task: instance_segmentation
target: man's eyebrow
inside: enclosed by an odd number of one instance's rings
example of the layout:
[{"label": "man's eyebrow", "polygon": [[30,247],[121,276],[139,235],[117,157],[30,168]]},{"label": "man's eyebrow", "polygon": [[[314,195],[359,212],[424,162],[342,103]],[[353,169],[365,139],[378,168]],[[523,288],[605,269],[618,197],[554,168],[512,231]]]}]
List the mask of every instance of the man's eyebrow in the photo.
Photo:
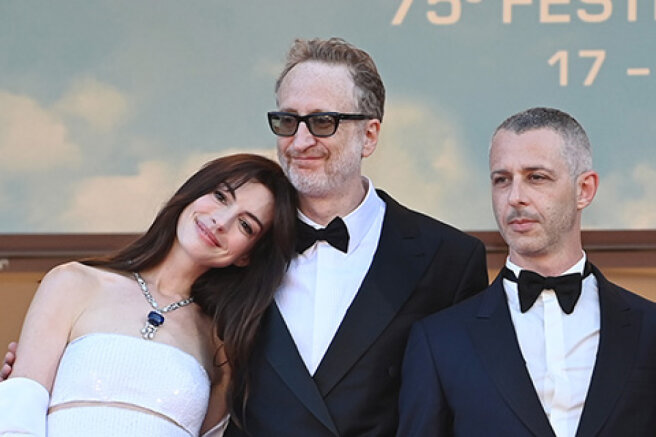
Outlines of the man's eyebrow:
[{"label": "man's eyebrow", "polygon": [[[538,165],[536,166],[521,167],[521,173],[529,173],[537,171],[542,171],[547,173],[550,175],[554,175],[554,170],[548,167]],[[491,178],[495,176],[502,175],[507,175],[513,172],[509,170],[505,169],[498,169],[490,171],[490,176]]]},{"label": "man's eyebrow", "polygon": [[524,171],[545,171],[550,173],[554,171],[550,168],[543,166],[532,166],[530,167],[525,167],[521,169]]},{"label": "man's eyebrow", "polygon": [[[553,169],[544,166],[538,165],[534,166],[531,166],[523,167],[520,169],[522,172],[541,171],[545,171],[551,173],[553,172]],[[500,169],[496,169],[491,171],[490,174],[503,173],[509,173],[512,171],[502,168]]]},{"label": "man's eyebrow", "polygon": [[509,172],[509,171],[504,169],[500,169],[498,170],[492,170],[490,173],[490,177],[492,177],[496,175],[504,174],[508,174]]}]

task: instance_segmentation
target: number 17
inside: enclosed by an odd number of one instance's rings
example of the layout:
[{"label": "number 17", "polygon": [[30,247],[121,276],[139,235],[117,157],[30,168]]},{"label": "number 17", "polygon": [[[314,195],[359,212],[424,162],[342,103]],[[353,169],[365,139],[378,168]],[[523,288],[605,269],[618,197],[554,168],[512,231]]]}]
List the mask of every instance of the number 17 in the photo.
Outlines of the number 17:
[{"label": "number 17", "polygon": [[[580,50],[577,55],[581,58],[594,58],[592,65],[583,83],[584,86],[588,86],[592,85],[606,57],[606,50]],[[548,64],[552,66],[559,62],[559,86],[568,86],[568,76],[569,72],[568,63],[568,51],[564,50],[559,50],[548,60]]]}]

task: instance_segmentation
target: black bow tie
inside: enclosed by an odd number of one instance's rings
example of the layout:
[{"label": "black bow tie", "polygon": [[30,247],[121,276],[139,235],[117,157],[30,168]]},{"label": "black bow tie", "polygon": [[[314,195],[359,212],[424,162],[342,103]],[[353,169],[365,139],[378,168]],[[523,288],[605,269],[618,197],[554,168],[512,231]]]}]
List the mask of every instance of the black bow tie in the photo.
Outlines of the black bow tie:
[{"label": "black bow tie", "polygon": [[502,273],[503,277],[518,284],[518,292],[520,303],[520,308],[522,313],[528,311],[544,289],[551,289],[555,291],[561,309],[567,314],[571,314],[577,301],[580,296],[581,292],[582,279],[591,273],[591,268],[590,264],[586,262],[585,268],[583,274],[577,273],[569,274],[556,277],[544,277],[532,271],[526,270],[521,270],[518,279],[511,270],[504,266]]},{"label": "black bow tie", "polygon": [[324,229],[316,229],[300,220],[297,220],[297,240],[296,249],[298,253],[302,253],[310,247],[317,241],[325,241],[337,249],[345,253],[347,252],[349,237],[348,231],[343,221],[340,217],[335,217]]}]

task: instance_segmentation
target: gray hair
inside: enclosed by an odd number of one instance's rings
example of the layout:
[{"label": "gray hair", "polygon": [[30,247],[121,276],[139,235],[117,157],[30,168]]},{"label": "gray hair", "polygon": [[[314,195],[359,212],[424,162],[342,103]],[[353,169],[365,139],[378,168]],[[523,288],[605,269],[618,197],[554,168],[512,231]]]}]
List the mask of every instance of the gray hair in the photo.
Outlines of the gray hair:
[{"label": "gray hair", "polygon": [[383,83],[372,58],[368,53],[352,45],[340,38],[331,38],[327,40],[317,39],[308,40],[296,39],[292,45],[287,55],[286,64],[276,82],[275,89],[276,95],[284,78],[292,68],[303,62],[310,61],[316,61],[330,64],[346,66],[350,73],[355,86],[357,110],[364,114],[374,117],[382,122],[384,110],[385,90]]},{"label": "gray hair", "polygon": [[543,107],[534,107],[511,116],[501,123],[495,131],[492,138],[500,131],[505,130],[518,134],[543,128],[550,129],[560,135],[564,145],[561,152],[566,161],[572,177],[576,177],[586,171],[592,170],[592,155],[591,146],[586,132],[577,120],[567,113],[556,109]]}]

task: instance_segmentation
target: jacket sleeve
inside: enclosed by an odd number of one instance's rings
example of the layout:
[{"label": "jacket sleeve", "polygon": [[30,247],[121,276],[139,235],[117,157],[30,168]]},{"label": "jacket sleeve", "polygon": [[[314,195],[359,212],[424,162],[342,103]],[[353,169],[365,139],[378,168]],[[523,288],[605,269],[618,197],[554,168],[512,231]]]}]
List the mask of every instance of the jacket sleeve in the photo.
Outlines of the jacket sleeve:
[{"label": "jacket sleeve", "polygon": [[452,416],[443,392],[439,376],[433,360],[433,355],[422,322],[417,322],[411,331],[403,364],[402,379],[399,401],[399,409],[400,421],[396,437],[451,436]]},{"label": "jacket sleeve", "polygon": [[462,301],[482,291],[488,287],[489,283],[487,268],[485,247],[482,242],[478,241],[468,257],[468,261],[463,270],[460,283],[456,292],[454,303]]}]

